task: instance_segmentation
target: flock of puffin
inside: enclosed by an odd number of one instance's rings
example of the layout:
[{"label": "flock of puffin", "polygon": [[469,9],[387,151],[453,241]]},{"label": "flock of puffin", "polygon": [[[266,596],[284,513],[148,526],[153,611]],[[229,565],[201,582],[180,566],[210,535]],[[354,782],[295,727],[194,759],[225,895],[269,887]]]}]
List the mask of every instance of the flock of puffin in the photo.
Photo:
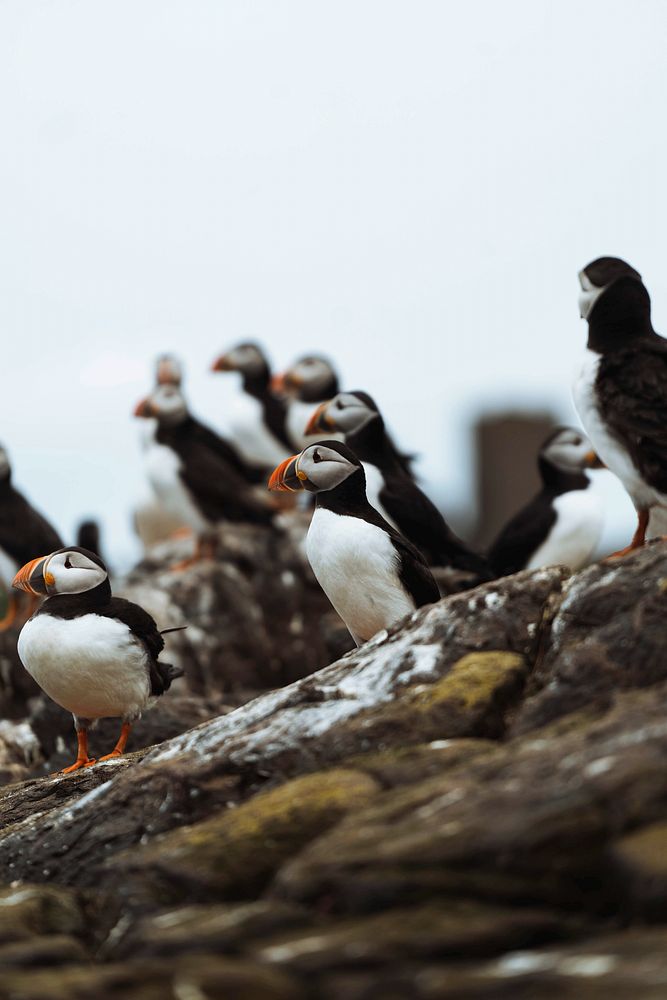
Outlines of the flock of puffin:
[{"label": "flock of puffin", "polygon": [[[527,568],[564,564],[575,570],[588,563],[599,541],[603,515],[590,489],[589,469],[606,467],[620,479],[637,509],[638,529],[619,557],[638,547],[667,520],[667,342],[652,329],[649,295],[638,272],[618,258],[599,258],[580,271],[580,313],[589,326],[586,360],[574,387],[575,404],[585,431],[561,428],[544,443],[537,460],[543,486],[537,496],[511,519],[486,554],[477,553],[457,537],[415,480],[410,457],[397,448],[372,397],[363,391],[341,391],[335,371],[323,357],[304,356],[282,375],[272,376],[265,354],[256,344],[243,343],[216,359],[214,372],[237,372],[252,409],[226,439],[197,420],[189,411],[182,389],[182,367],[171,354],[158,359],[154,390],[136,406],[135,415],[146,420],[143,447],[146,471],[158,502],[178,524],[189,527],[196,541],[192,561],[215,553],[218,521],[245,522],[279,530],[283,507],[265,490],[315,496],[305,549],[315,576],[358,646],[408,613],[440,598],[432,567],[452,567],[466,572],[472,585]],[[110,757],[123,754],[131,726],[152,698],[163,693],[180,671],[159,660],[165,642],[152,617],[137,605],[112,596],[107,569],[97,553],[81,546],[64,547],[57,534],[12,486],[7,456],[0,451],[0,574],[23,563],[12,585],[43,601],[22,627],[17,648],[24,667],[51,698],[73,714],[79,748],[77,760],[65,773],[94,763],[88,753],[88,729],[101,717],[120,717],[123,729]]]}]

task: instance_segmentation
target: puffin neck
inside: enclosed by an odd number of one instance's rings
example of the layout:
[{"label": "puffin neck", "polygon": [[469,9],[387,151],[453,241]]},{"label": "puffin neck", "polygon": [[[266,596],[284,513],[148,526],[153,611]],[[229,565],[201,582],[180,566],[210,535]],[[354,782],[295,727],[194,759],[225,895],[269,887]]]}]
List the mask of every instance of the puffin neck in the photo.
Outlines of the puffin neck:
[{"label": "puffin neck", "polygon": [[370,462],[381,469],[388,469],[400,463],[398,458],[385,430],[384,421],[380,414],[376,414],[370,420],[357,430],[347,435],[345,439],[346,443],[360,460]]},{"label": "puffin neck", "polygon": [[88,612],[93,613],[98,609],[106,607],[110,602],[112,595],[110,584],[108,578],[91,590],[75,594],[61,594],[50,597],[45,601],[40,610],[55,617],[69,618]]},{"label": "puffin neck", "polygon": [[627,348],[637,341],[657,336],[652,326],[650,297],[644,285],[635,279],[626,277],[615,282],[599,297],[590,314],[588,321],[589,330],[588,339],[588,347],[595,352],[602,354]]},{"label": "puffin neck", "polygon": [[242,383],[244,391],[258,400],[264,400],[270,391],[270,373],[267,365],[265,365],[260,373],[254,374],[242,373]]},{"label": "puffin neck", "polygon": [[586,474],[582,471],[567,471],[560,469],[543,457],[538,458],[538,467],[545,489],[554,495],[559,495],[563,493],[587,488],[590,482]]},{"label": "puffin neck", "polygon": [[363,468],[359,467],[356,471],[352,473],[342,482],[332,490],[317,492],[316,497],[316,507],[327,509],[335,513],[343,513],[350,514],[361,513],[370,507],[366,494],[366,480]]}]

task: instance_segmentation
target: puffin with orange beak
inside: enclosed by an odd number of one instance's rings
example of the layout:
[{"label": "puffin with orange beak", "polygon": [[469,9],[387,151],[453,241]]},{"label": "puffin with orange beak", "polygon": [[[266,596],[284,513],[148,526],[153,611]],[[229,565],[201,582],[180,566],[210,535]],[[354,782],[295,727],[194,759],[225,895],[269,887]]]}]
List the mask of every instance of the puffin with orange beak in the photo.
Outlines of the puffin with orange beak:
[{"label": "puffin with orange beak", "polygon": [[173,385],[159,385],[152,394],[138,404],[135,410],[135,417],[155,420],[157,424],[154,445],[144,453],[148,477],[161,504],[167,511],[193,531],[197,540],[196,560],[215,542],[215,524],[224,521],[243,522],[268,525],[272,522],[274,512],[264,498],[252,491],[244,474],[246,467],[231,444],[194,418],[190,413],[180,389]]},{"label": "puffin with orange beak", "polygon": [[83,548],[69,547],[32,559],[15,575],[13,586],[32,595],[47,598],[21,630],[17,648],[23,666],[47,695],[60,706],[72,713],[77,736],[78,750],[76,762],[60,773],[65,774],[95,763],[88,751],[88,732],[100,718],[117,717],[122,720],[121,734],[115,748],[100,760],[112,759],[124,753],[131,727],[154,698],[162,695],[183,671],[158,659],[164,646],[163,634],[174,629],[159,631],[153,618],[141,607],[124,599],[112,597],[107,570],[99,556]]},{"label": "puffin with orange beak", "polygon": [[603,468],[584,433],[576,429],[566,427],[555,430],[543,444],[538,454],[538,465],[542,486],[538,494],[511,519],[501,531],[488,553],[489,561],[498,575],[504,576],[526,569],[563,565],[576,572],[589,562],[598,544],[603,526],[603,513],[600,498],[592,489],[588,470]]},{"label": "puffin with orange beak", "polygon": [[[0,579],[9,588],[12,580],[18,569],[36,551],[49,551],[62,545],[62,541],[56,531],[50,524],[13,485],[10,461],[6,451],[0,445]],[[8,591],[0,623],[0,631],[7,630],[18,618],[29,617],[38,602],[33,594],[27,610],[19,610],[16,597]]]},{"label": "puffin with orange beak", "polygon": [[430,566],[451,567],[473,575],[469,585],[492,579],[493,573],[483,557],[466,545],[450,528],[440,512],[416,483],[410,471],[409,459],[399,452],[386,430],[383,418],[374,400],[366,392],[357,391],[337,394],[333,399],[321,404],[312,414],[306,429],[308,435],[333,429],[344,433],[346,443],[362,462],[366,476],[368,500],[381,515],[421,551]]},{"label": "puffin with orange beak", "polygon": [[438,587],[421,553],[371,506],[366,495],[366,480],[363,464],[347,445],[333,440],[324,440],[283,461],[274,471],[269,481],[269,489],[290,492],[304,490],[316,496],[316,505],[306,540],[307,555],[316,578],[358,646],[424,604],[439,600]]},{"label": "puffin with orange beak", "polygon": [[[314,406],[329,399],[339,391],[338,377],[331,363],[326,358],[319,355],[307,355],[300,358],[291,366],[282,373],[272,378],[272,391],[285,398],[287,408],[286,421],[286,432],[292,448],[301,449],[323,435],[318,432],[309,435],[304,430]],[[330,430],[326,437],[336,440],[343,440],[343,436]]]},{"label": "puffin with orange beak", "polygon": [[271,388],[271,373],[268,360],[261,347],[254,342],[245,342],[235,346],[218,357],[211,368],[213,372],[236,373],[241,376],[242,391],[233,402],[227,415],[232,438],[247,465],[263,470],[262,478],[293,449],[286,430],[287,404],[284,396],[274,393]]}]

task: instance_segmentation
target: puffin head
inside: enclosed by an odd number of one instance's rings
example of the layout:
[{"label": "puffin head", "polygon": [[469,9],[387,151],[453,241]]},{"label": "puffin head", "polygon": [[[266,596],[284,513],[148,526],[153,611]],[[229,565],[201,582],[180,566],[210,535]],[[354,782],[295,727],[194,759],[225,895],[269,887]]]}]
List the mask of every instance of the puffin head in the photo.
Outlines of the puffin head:
[{"label": "puffin head", "polygon": [[629,340],[644,336],[654,336],[651,320],[651,306],[650,297],[639,273],[622,259],[610,257],[595,259],[578,274],[581,290],[579,297],[579,309],[581,317],[587,320],[589,328],[589,347],[601,351],[626,346]]},{"label": "puffin head", "polygon": [[541,447],[539,455],[540,466],[545,463],[564,472],[571,473],[581,472],[585,469],[604,468],[603,464],[593,449],[589,440],[586,435],[574,428],[562,427],[553,432]]},{"label": "puffin head", "polygon": [[269,373],[269,367],[267,359],[260,346],[252,341],[239,344],[217,358],[212,367],[212,371],[217,372],[236,371],[249,378],[258,377]]},{"label": "puffin head", "polygon": [[173,354],[167,353],[158,356],[156,363],[156,385],[172,385],[180,387],[183,379],[183,372],[181,362]]},{"label": "puffin head", "polygon": [[89,550],[74,546],[57,550],[49,555],[39,557],[28,562],[19,570],[12,582],[13,587],[36,596],[51,596],[59,594],[77,594],[94,589],[108,579],[108,572],[101,558]]},{"label": "puffin head", "polygon": [[172,384],[161,384],[147,397],[138,403],[134,411],[135,416],[143,418],[156,418],[161,425],[168,426],[174,426],[184,421],[188,415],[187,405],[179,387]]},{"label": "puffin head", "polygon": [[308,355],[299,359],[282,374],[274,376],[272,383],[272,387],[275,392],[287,394],[304,402],[317,402],[321,400],[330,398],[338,392],[338,379],[332,364],[324,357],[317,355]]},{"label": "puffin head", "polygon": [[360,429],[372,420],[379,417],[379,411],[373,399],[366,393],[359,391],[345,393],[339,393],[332,399],[320,404],[312,414],[305,430],[306,435],[311,435],[328,431],[333,431],[351,434]]},{"label": "puffin head", "polygon": [[270,478],[268,486],[270,490],[293,492],[304,490],[315,493],[334,489],[356,472],[363,471],[363,466],[351,450],[343,443],[325,440],[308,446],[300,453],[285,460],[275,469]]}]

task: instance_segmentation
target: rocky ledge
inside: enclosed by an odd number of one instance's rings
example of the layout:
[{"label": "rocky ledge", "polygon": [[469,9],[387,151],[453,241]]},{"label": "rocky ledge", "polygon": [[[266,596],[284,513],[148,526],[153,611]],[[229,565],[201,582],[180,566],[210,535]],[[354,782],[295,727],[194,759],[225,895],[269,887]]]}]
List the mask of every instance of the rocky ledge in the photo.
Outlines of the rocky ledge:
[{"label": "rocky ledge", "polygon": [[[194,666],[189,690],[174,691],[155,712],[154,745],[65,778],[34,777],[0,787],[0,997],[42,1000],[131,996],[137,1000],[203,998],[350,1000],[414,998],[663,998],[667,993],[667,961],[662,924],[667,921],[667,545],[658,542],[622,561],[602,562],[569,579],[560,569],[521,574],[443,599],[325,667],[321,664],[344,638],[310,581],[294,539],[260,560],[261,545],[248,538],[224,562],[169,576],[161,555],[135,573],[128,586],[163,616],[188,616],[195,628],[174,638],[174,652]],[[14,719],[0,741],[31,749],[33,769],[43,767],[52,735],[45,708],[33,702],[30,716]],[[262,601],[282,571],[293,573],[293,597],[276,587],[276,621],[268,624]],[[224,672],[231,649],[237,665]]]}]

